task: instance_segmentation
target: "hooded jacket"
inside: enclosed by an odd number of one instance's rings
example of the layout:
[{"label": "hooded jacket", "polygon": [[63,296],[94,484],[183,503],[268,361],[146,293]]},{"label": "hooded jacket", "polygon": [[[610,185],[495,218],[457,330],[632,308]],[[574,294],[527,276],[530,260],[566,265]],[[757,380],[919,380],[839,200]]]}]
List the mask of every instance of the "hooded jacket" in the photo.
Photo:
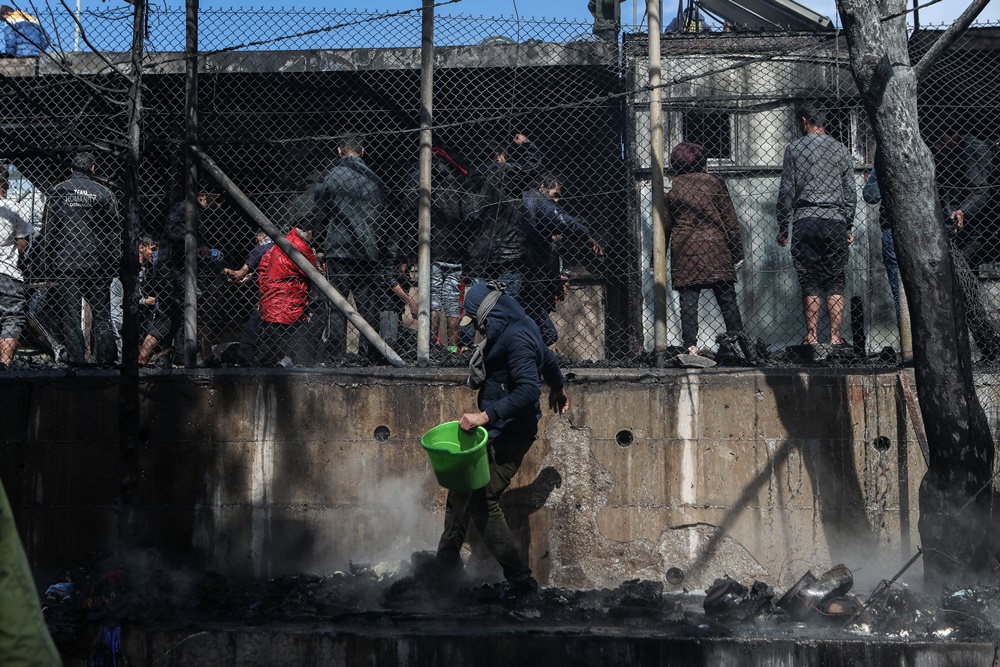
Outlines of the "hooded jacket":
[{"label": "hooded jacket", "polygon": [[[544,344],[538,327],[512,297],[503,294],[488,315],[486,322],[486,334],[488,341],[485,354],[486,379],[479,391],[477,402],[479,409],[486,412],[490,420],[487,426],[490,438],[506,437],[534,439],[537,435],[537,425],[541,415],[540,397],[541,389],[540,376],[554,390],[564,386],[564,378],[553,353]],[[475,303],[467,303],[467,313],[474,314],[481,300]]]}]

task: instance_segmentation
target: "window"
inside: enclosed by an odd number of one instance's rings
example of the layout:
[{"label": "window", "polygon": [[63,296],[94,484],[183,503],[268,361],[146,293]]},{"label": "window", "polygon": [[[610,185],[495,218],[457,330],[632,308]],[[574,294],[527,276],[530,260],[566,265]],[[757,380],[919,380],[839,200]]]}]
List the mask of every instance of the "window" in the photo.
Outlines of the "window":
[{"label": "window", "polygon": [[850,149],[857,162],[870,165],[874,157],[874,151],[875,145],[874,136],[863,110],[856,108],[833,107],[826,110],[827,118],[826,132]]},{"label": "window", "polygon": [[700,144],[706,148],[706,156],[710,159],[730,160],[731,156],[731,134],[730,113],[726,111],[689,110],[684,112],[682,120],[682,132],[684,140]]}]

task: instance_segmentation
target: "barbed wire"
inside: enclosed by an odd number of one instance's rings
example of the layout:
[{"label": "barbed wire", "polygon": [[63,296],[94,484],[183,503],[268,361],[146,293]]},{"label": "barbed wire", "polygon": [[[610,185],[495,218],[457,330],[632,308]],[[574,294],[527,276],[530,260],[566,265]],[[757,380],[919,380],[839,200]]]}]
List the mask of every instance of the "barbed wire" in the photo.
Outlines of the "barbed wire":
[{"label": "barbed wire", "polygon": [[[185,61],[191,58],[204,58],[258,46],[263,46],[306,36],[322,34],[349,27],[382,21],[423,11],[420,7],[379,15],[364,19],[360,19],[355,21],[343,22],[301,32],[276,37],[265,40],[259,40],[207,51],[201,51],[195,56],[182,56],[175,58],[157,60],[158,65],[172,62]],[[463,0],[444,0],[433,5],[435,8],[458,3]]]}]

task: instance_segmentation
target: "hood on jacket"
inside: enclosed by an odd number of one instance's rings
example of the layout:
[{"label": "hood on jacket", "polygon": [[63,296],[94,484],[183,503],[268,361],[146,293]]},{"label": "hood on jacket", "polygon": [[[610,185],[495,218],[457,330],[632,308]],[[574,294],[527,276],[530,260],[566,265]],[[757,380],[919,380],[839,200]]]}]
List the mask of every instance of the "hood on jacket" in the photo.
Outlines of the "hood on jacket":
[{"label": "hood on jacket", "polygon": [[461,321],[461,326],[466,326],[473,322],[484,299],[491,290],[486,283],[481,281],[473,284],[466,292],[464,297],[463,306],[465,314]]},{"label": "hood on jacket", "polygon": [[[486,324],[486,337],[495,341],[510,323],[526,317],[526,313],[516,300],[508,295],[503,294],[488,314]],[[474,322],[480,306],[485,298],[492,290],[486,282],[477,282],[468,289],[464,297],[463,306],[465,314],[461,322],[462,327]]]},{"label": "hood on jacket", "polygon": [[527,318],[526,312],[514,298],[504,294],[499,299],[489,314],[486,321],[486,336],[491,340],[497,340],[508,325],[523,319]]}]

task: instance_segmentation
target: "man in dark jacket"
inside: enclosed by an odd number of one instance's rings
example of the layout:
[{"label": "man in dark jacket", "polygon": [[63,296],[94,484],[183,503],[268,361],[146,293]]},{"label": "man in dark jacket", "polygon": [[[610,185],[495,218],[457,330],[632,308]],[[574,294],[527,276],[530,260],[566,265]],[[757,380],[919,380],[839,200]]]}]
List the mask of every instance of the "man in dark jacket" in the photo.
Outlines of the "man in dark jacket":
[{"label": "man in dark jacket", "polygon": [[561,264],[556,239],[587,244],[596,255],[603,255],[603,248],[591,237],[587,226],[580,220],[566,213],[557,203],[562,194],[563,178],[553,173],[541,175],[536,187],[524,191],[521,196],[525,239],[525,252],[522,285],[519,294],[512,294],[522,305],[539,327],[546,345],[557,343],[558,335],[549,313],[553,310],[557,290],[562,289]]},{"label": "man in dark jacket", "polygon": [[963,135],[952,129],[946,129],[937,133],[933,147],[938,191],[943,211],[948,217],[949,230],[974,271],[984,261],[989,261],[988,255],[996,241],[988,231],[988,215],[984,215],[989,204],[992,157],[989,144],[971,135]]},{"label": "man in dark jacket", "polygon": [[[432,340],[440,330],[440,314],[442,310],[446,319],[447,340],[441,342],[454,350],[459,342],[459,322],[461,315],[459,299],[466,245],[470,235],[468,226],[463,216],[462,204],[465,193],[465,180],[470,172],[458,152],[443,146],[435,146],[432,151],[431,168],[431,239],[430,243],[431,261],[430,295]],[[402,209],[416,221],[419,203],[419,162],[411,172],[408,186],[402,197]]]},{"label": "man in dark jacket", "polygon": [[[384,187],[381,180],[363,161],[365,151],[362,137],[355,135],[346,135],[340,141],[337,149],[339,158],[324,172],[316,186],[314,197],[315,206],[325,218],[324,255],[327,279],[345,298],[353,292],[356,310],[377,330],[379,325],[378,316],[381,305],[374,296],[380,274],[381,247],[384,241],[381,236],[385,212]],[[335,361],[346,354],[346,318],[343,312],[330,306],[326,334],[328,361]],[[367,341],[362,340],[362,348],[367,350]]]},{"label": "man in dark jacket", "polygon": [[596,38],[605,41],[617,41],[619,32],[621,28],[620,5],[625,0],[589,0],[588,9],[594,18],[592,31]]},{"label": "man in dark jacket", "polygon": [[475,230],[468,251],[469,259],[465,275],[484,280],[498,280],[513,288],[512,295],[516,296],[521,278],[525,252],[525,238],[520,199],[523,191],[537,184],[542,157],[536,146],[524,135],[519,133],[514,138],[512,145],[500,147],[491,152],[491,159],[466,180],[467,193],[463,201],[463,213],[471,223],[470,227]]},{"label": "man in dark jacket", "polygon": [[39,249],[40,265],[36,267],[42,275],[55,283],[50,298],[61,322],[67,361],[71,363],[85,363],[85,344],[81,321],[81,299],[86,299],[91,308],[94,340],[93,359],[97,363],[113,363],[117,355],[117,348],[112,328],[110,299],[112,278],[118,273],[122,227],[116,201],[110,190],[90,178],[96,169],[92,153],[83,152],[74,156],[71,163],[71,177],[54,187],[47,201]]},{"label": "man in dark jacket", "polygon": [[549,405],[556,414],[568,411],[569,402],[564,390],[564,379],[553,354],[543,343],[538,329],[513,298],[494,290],[485,283],[480,282],[473,285],[466,294],[463,324],[472,323],[486,337],[470,363],[470,386],[479,390],[477,404],[480,411],[463,414],[458,423],[468,432],[479,426],[487,427],[490,439],[490,480],[484,488],[471,492],[448,491],[445,525],[437,551],[437,565],[446,570],[461,568],[460,552],[471,519],[501,567],[514,592],[529,592],[537,589],[537,584],[525,560],[516,548],[500,504],[500,497],[507,488],[536,437],[540,416],[540,376],[550,386]]}]

